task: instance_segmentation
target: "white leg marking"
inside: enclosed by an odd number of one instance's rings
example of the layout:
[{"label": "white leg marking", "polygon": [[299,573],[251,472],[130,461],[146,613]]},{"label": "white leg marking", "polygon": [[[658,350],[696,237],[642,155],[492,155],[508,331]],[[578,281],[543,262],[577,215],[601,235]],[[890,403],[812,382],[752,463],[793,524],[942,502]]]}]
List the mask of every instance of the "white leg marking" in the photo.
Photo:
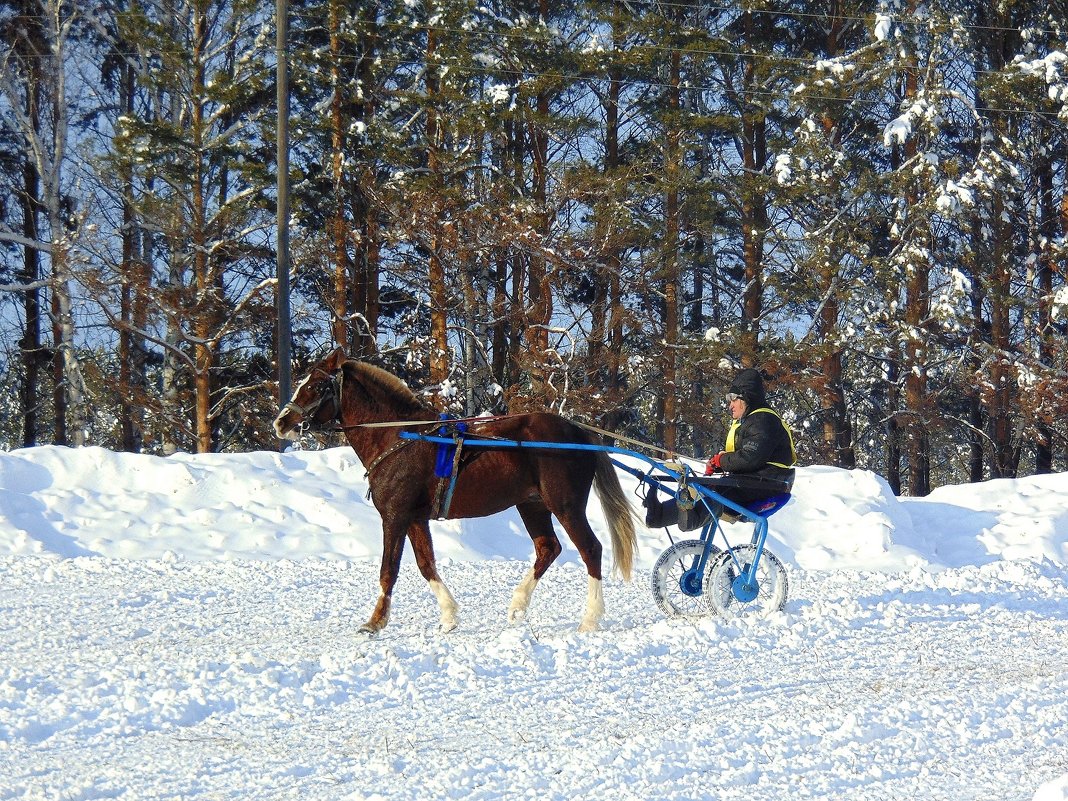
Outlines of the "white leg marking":
[{"label": "white leg marking", "polygon": [[579,632],[587,632],[596,631],[599,627],[599,623],[604,613],[604,605],[602,584],[601,580],[590,577],[588,587],[587,602],[584,616],[579,628]]},{"label": "white leg marking", "polygon": [[458,605],[448,589],[441,581],[431,580],[428,585],[438,600],[441,615],[440,620],[440,629],[444,634],[458,627]]},{"label": "white leg marking", "polygon": [[525,576],[513,593],[508,612],[508,623],[517,623],[524,619],[534,590],[539,580],[535,578],[534,568],[530,568]]}]

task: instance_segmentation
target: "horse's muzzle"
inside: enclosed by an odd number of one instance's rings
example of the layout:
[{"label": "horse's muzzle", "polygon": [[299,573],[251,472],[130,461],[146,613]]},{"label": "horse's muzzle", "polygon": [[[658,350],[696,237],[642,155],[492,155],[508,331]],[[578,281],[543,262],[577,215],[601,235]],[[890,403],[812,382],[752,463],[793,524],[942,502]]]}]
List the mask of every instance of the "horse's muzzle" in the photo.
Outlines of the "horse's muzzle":
[{"label": "horse's muzzle", "polygon": [[295,408],[292,403],[287,403],[282,409],[273,422],[273,425],[277,438],[294,441],[298,439],[300,427],[303,421],[303,416],[299,410]]}]

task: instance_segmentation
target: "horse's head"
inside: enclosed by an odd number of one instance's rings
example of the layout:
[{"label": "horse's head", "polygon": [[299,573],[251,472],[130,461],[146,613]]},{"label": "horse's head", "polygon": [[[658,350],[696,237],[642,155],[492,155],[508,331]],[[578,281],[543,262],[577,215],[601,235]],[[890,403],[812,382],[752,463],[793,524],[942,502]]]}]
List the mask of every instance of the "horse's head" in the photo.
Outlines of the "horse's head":
[{"label": "horse's head", "polygon": [[339,347],[321,361],[312,367],[307,376],[300,382],[289,401],[281,410],[274,422],[274,428],[278,437],[284,439],[296,439],[302,429],[319,430],[337,420],[341,410],[341,371],[347,359],[344,350]]}]

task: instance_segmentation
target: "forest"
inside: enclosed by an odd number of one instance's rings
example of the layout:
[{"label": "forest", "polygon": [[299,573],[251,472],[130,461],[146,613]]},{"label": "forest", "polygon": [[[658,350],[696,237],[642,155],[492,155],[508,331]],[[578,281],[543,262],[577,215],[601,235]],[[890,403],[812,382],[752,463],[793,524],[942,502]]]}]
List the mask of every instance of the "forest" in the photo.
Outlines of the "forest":
[{"label": "forest", "polygon": [[[1068,0],[780,0],[667,2],[508,0],[0,0],[0,449],[55,443],[159,454],[277,449],[270,424],[278,408],[280,337],[291,338],[294,377],[337,344],[398,374],[442,411],[463,415],[548,410],[691,457],[720,450],[728,421],[722,398],[739,367],[760,367],[773,404],[793,427],[800,463],[876,470],[899,494],[923,496],[936,486],[1068,469]],[[279,161],[290,188],[279,215]],[[289,297],[289,326],[278,312],[280,289]],[[278,147],[280,105],[289,139]]]}]

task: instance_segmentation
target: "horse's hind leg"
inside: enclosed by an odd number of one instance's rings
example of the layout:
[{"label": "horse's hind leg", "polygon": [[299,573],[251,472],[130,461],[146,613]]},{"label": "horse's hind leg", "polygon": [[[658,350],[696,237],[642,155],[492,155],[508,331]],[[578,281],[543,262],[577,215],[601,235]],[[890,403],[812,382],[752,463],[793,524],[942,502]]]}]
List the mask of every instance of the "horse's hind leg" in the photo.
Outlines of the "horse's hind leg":
[{"label": "horse's hind leg", "polygon": [[530,502],[517,505],[517,509],[533,542],[535,550],[535,563],[513,593],[508,612],[508,622],[513,623],[522,620],[526,613],[535,587],[548,568],[561,552],[561,546],[553,527],[550,512],[539,502]]},{"label": "horse's hind leg", "polygon": [[458,605],[449,590],[441,580],[436,568],[436,562],[427,521],[420,521],[411,524],[408,530],[408,536],[411,541],[417,564],[423,576],[427,581],[431,590],[437,599],[440,610],[440,630],[444,633],[451,631],[458,625]]},{"label": "horse's hind leg", "polygon": [[562,509],[554,512],[577,549],[587,568],[588,576],[588,587],[586,607],[579,628],[579,632],[588,632],[597,630],[604,613],[604,608],[601,567],[602,547],[585,517],[584,510],[570,509]]}]

